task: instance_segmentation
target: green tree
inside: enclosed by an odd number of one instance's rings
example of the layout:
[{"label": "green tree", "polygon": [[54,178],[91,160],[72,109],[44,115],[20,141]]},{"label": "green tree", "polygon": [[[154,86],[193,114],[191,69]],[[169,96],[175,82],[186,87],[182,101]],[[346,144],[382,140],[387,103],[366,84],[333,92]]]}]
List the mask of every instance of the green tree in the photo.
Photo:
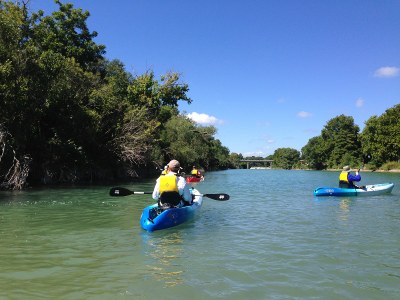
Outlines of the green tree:
[{"label": "green tree", "polygon": [[71,3],[64,4],[57,0],[53,1],[60,6],[58,10],[54,12],[49,16],[44,16],[44,12],[40,10],[36,13],[32,13],[30,30],[32,35],[31,41],[39,48],[41,52],[51,51],[55,53],[58,53],[67,58],[74,58],[77,63],[85,70],[94,68],[96,71],[99,60],[102,60],[105,53],[105,46],[96,44],[93,39],[97,36],[97,31],[90,32],[86,23],[90,13],[81,9],[75,9]]},{"label": "green tree", "polygon": [[339,168],[344,165],[353,165],[359,166],[362,160],[361,151],[361,145],[358,136],[359,128],[356,124],[355,126],[353,117],[341,115],[328,121],[321,132],[321,136],[324,142],[325,149],[327,156],[327,165],[331,168]]},{"label": "green tree", "polygon": [[97,164],[91,160],[91,151],[95,148],[96,122],[94,111],[90,108],[89,95],[96,86],[98,74],[92,72],[97,63],[101,62],[104,46],[97,45],[91,40],[95,35],[88,32],[85,24],[88,13],[73,9],[72,5],[63,5],[59,2],[60,11],[54,13],[50,16],[44,17],[42,11],[29,17],[26,7],[1,0],[0,22],[8,25],[0,32],[1,43],[0,50],[0,99],[2,111],[0,121],[13,139],[9,142],[15,150],[17,158],[28,156],[32,157],[30,179],[41,179],[46,182],[53,179],[60,181],[73,181],[78,177],[77,168],[89,168]]},{"label": "green tree", "polygon": [[242,158],[243,160],[243,155],[241,153],[237,153],[233,152],[231,154],[230,152],[229,158],[230,162],[230,166],[233,168],[245,168],[245,166],[246,164],[241,162]]},{"label": "green tree", "polygon": [[310,168],[314,169],[321,170],[326,168],[327,153],[324,141],[321,136],[317,136],[312,138],[308,140],[308,142],[301,150],[302,154],[302,158],[305,160],[309,167]]},{"label": "green tree", "polygon": [[165,124],[160,137],[164,158],[166,161],[174,158],[180,161],[182,166],[198,164],[202,161],[204,163],[204,156],[207,151],[202,134],[198,129],[193,121],[181,115],[177,115],[170,118]]},{"label": "green tree", "polygon": [[149,71],[141,75],[135,77],[130,84],[128,88],[128,99],[132,105],[139,107],[145,107],[151,116],[163,123],[168,120],[172,116],[178,114],[178,101],[185,101],[191,104],[192,100],[187,95],[189,89],[187,84],[183,84],[179,82],[180,76],[176,73],[168,73],[165,75],[161,76],[160,81],[155,80],[154,73],[155,72]]},{"label": "green tree", "polygon": [[378,117],[377,116],[373,116],[368,119],[365,125],[366,125],[360,137],[362,144],[362,150],[364,161],[370,163],[374,169],[387,162],[400,160],[400,104],[398,104],[393,107],[386,110],[385,113]]},{"label": "green tree", "polygon": [[298,150],[291,148],[279,148],[274,151],[273,157],[274,163],[274,167],[286,169],[292,169],[294,165],[298,163],[300,159],[300,153]]},{"label": "green tree", "polygon": [[227,169],[232,166],[229,157],[229,150],[227,147],[223,146],[219,139],[213,139],[211,142],[210,147],[209,156],[208,158],[209,162],[208,167],[212,170]]},{"label": "green tree", "polygon": [[[229,149],[223,146],[219,140],[214,138],[216,131],[215,127],[211,126],[202,126],[196,125],[193,121],[182,115],[177,115],[170,118],[165,124],[160,135],[160,151],[164,160],[167,161],[174,158],[179,160],[182,166],[190,166],[195,165],[200,166],[208,170],[213,170],[229,168],[231,166],[229,158]],[[164,163],[160,160],[159,165]]]},{"label": "green tree", "polygon": [[180,74],[171,72],[163,75],[157,81],[152,71],[133,77],[119,60],[108,61],[104,58],[105,46],[93,42],[98,33],[89,31],[87,24],[89,12],[74,8],[72,4],[63,4],[57,0],[58,10],[46,16],[42,10],[30,15],[24,3],[0,0],[0,129],[1,141],[0,179],[10,188],[23,186],[28,172],[30,182],[40,181],[45,183],[69,182],[128,177],[146,173],[152,165],[160,165],[170,158],[179,158],[183,165],[201,165],[209,169],[226,168],[230,166],[229,151],[219,140],[214,138],[216,130],[213,126],[199,126],[179,114],[178,101],[193,102],[187,95],[189,88],[187,84],[180,82]]}]

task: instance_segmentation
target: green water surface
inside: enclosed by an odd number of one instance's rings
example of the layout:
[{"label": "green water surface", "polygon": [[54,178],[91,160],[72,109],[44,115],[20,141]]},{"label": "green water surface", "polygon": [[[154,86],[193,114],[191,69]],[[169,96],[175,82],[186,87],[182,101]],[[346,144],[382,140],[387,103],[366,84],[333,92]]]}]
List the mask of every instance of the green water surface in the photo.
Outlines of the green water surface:
[{"label": "green water surface", "polygon": [[[338,174],[333,172],[265,170],[229,170],[206,173],[206,180],[196,186],[203,193],[228,193],[231,197],[230,201],[222,202],[206,198],[199,214],[195,219],[178,227],[151,233],[141,230],[139,223],[142,208],[153,203],[149,195],[136,195],[124,197],[111,197],[107,194],[111,186],[68,188],[34,189],[20,192],[0,192],[0,299],[272,299],[400,299],[400,174],[378,173],[362,173],[362,184],[395,182],[392,194],[359,198],[315,198],[312,193],[317,186],[336,186]],[[137,191],[152,191],[155,179],[140,184],[124,185],[129,189]]]}]

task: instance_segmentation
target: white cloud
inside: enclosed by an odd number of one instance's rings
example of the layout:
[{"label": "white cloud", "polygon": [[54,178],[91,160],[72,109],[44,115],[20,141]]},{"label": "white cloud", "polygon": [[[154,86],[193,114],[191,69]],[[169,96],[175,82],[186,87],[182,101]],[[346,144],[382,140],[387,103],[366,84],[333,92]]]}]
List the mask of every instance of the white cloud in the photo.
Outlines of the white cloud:
[{"label": "white cloud", "polygon": [[216,117],[205,114],[194,112],[192,113],[187,114],[187,115],[188,118],[199,124],[206,125],[212,125],[221,124],[223,123],[222,120],[217,119]]},{"label": "white cloud", "polygon": [[394,67],[382,67],[378,69],[377,69],[374,74],[375,77],[394,77],[400,74],[400,68]]},{"label": "white cloud", "polygon": [[297,116],[301,118],[307,118],[312,116],[312,113],[304,111],[301,111],[297,113]]},{"label": "white cloud", "polygon": [[364,106],[364,101],[365,103],[364,99],[360,98],[359,97],[356,101],[356,107],[360,107],[359,108]]}]

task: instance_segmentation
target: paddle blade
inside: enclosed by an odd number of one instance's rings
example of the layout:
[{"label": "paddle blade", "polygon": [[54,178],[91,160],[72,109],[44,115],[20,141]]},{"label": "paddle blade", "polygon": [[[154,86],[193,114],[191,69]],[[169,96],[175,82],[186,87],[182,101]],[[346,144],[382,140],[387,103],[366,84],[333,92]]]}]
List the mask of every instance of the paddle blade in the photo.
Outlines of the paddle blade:
[{"label": "paddle blade", "polygon": [[112,196],[125,196],[134,194],[134,192],[129,190],[125,188],[119,187],[113,187],[115,188],[111,188],[109,193],[111,197]]},{"label": "paddle blade", "polygon": [[207,197],[211,199],[221,201],[226,201],[230,199],[230,196],[227,194],[223,194],[224,193],[220,194],[205,194],[202,196]]}]

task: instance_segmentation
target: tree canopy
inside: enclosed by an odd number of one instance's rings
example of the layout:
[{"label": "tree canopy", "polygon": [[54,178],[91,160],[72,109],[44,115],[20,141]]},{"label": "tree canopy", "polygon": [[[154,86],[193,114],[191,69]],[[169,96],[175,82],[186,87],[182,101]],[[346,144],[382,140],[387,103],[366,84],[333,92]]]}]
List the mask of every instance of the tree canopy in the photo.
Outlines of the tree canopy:
[{"label": "tree canopy", "polygon": [[302,156],[307,162],[311,168],[319,169],[332,168],[340,168],[346,165],[359,167],[369,163],[372,169],[376,169],[386,163],[392,161],[396,162],[400,160],[400,120],[400,105],[396,105],[389,109],[381,116],[373,116],[368,119],[362,132],[359,132],[359,127],[355,125],[352,117],[341,115],[329,120],[321,132],[321,136],[312,137],[302,149]]},{"label": "tree canopy", "polygon": [[302,149],[302,157],[306,160],[310,167],[317,169],[332,168],[340,168],[346,165],[360,166],[362,164],[361,145],[359,138],[359,128],[356,124],[355,126],[353,117],[342,115],[340,115],[328,121],[322,130],[320,135],[309,140],[307,144]]},{"label": "tree canopy", "polygon": [[300,153],[298,150],[291,148],[279,148],[275,150],[273,157],[274,162],[273,163],[274,167],[285,169],[291,169],[297,164],[300,159]]},{"label": "tree canopy", "polygon": [[[76,8],[70,3],[64,4],[56,0],[59,9],[46,16],[42,10],[30,14],[26,3],[7,0],[0,0],[0,189],[21,189],[27,184],[48,183],[97,182],[155,175],[164,164],[173,158],[180,160],[182,167],[196,165],[209,170],[246,167],[241,153],[231,153],[216,137],[216,128],[212,126],[199,126],[179,112],[179,104],[185,102],[190,104],[193,100],[189,96],[189,85],[181,81],[180,73],[170,72],[157,77],[152,70],[136,75],[127,72],[123,63],[117,59],[111,61],[106,58],[106,46],[95,42],[96,32],[89,29],[86,23],[91,13]],[[301,151],[290,148],[279,148],[267,159],[273,159],[275,167],[291,169],[299,165],[300,159],[305,160],[309,167],[317,169],[336,168],[346,165],[359,165],[367,163],[376,168],[387,162],[400,161],[400,105],[396,105],[381,116],[372,116],[366,123],[362,133],[352,117],[341,115],[329,120],[318,136],[311,138]]]},{"label": "tree canopy", "polygon": [[229,150],[213,137],[217,130],[213,127],[200,127],[180,114],[178,108],[179,102],[191,103],[192,99],[188,96],[189,86],[181,81],[181,74],[170,72],[157,78],[152,70],[135,76],[126,71],[122,62],[118,60],[109,61],[105,57],[106,46],[95,43],[96,32],[87,27],[89,12],[74,8],[72,4],[64,4],[57,0],[58,10],[48,15],[41,11],[29,14],[26,4],[0,0],[0,180],[2,188],[21,188],[26,183],[49,183],[93,181],[129,178],[149,175],[171,158],[181,159],[182,164],[196,164],[211,169],[230,167]]},{"label": "tree canopy", "polygon": [[371,164],[372,168],[377,168],[387,162],[400,160],[400,104],[398,104],[393,107],[388,109],[380,116],[373,116],[368,119],[365,127],[360,137],[362,145],[362,152],[364,161]]}]

